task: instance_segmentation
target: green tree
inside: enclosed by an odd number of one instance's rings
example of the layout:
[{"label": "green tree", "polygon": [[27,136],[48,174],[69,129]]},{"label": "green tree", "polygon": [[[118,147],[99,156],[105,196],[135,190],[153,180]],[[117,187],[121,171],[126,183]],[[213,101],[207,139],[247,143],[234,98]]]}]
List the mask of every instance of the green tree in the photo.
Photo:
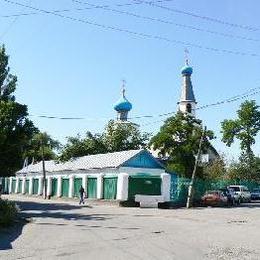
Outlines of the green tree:
[{"label": "green tree", "polygon": [[62,152],[60,156],[60,160],[62,161],[66,161],[72,158],[88,155],[94,154],[105,153],[107,152],[107,149],[104,144],[101,135],[97,134],[93,134],[90,132],[86,132],[86,137],[82,138],[78,135],[75,137],[68,137],[67,144],[63,147]]},{"label": "green tree", "polygon": [[252,145],[255,144],[255,138],[258,133],[260,129],[260,114],[259,107],[255,101],[246,101],[241,104],[240,108],[237,112],[237,119],[224,120],[221,124],[222,128],[222,140],[229,148],[233,144],[235,139],[238,139],[240,142],[241,154],[241,158],[249,167],[253,166],[254,162],[254,154],[252,149]]},{"label": "green tree", "polygon": [[[167,157],[168,161],[167,166],[169,171],[176,171],[181,175],[185,177],[190,177],[193,169],[196,155],[198,151],[199,143],[203,131],[201,121],[197,119],[190,115],[187,115],[179,112],[174,116],[168,118],[163,125],[160,130],[150,141],[150,145],[154,150],[158,150],[161,157]],[[202,151],[206,151],[210,144],[209,140],[213,139],[214,135],[212,131],[207,130],[202,145]],[[198,177],[202,174],[200,166],[198,169]]]},{"label": "green tree", "polygon": [[0,49],[0,176],[6,176],[14,174],[14,172],[22,167],[23,161],[23,154],[24,148],[28,142],[37,131],[32,122],[28,119],[28,115],[27,106],[18,103],[15,100],[14,92],[16,88],[17,82],[17,77],[11,74],[8,64],[9,57],[6,53],[4,45]]},{"label": "green tree", "polygon": [[120,151],[135,149],[139,149],[145,147],[147,144],[149,137],[147,133],[142,134],[136,125],[129,123],[122,123],[111,120],[108,123],[103,133],[101,134],[92,134],[91,132],[87,132],[85,137],[83,138],[79,135],[75,137],[69,137],[66,145],[63,147],[60,158],[61,161],[66,161],[72,158],[77,157],[88,155]]},{"label": "green tree", "polygon": [[60,149],[60,143],[56,140],[53,139],[45,132],[42,133],[40,132],[33,135],[33,136],[26,147],[25,147],[23,156],[28,158],[29,160],[40,161],[42,160],[42,153],[43,151],[44,159],[47,160],[52,160],[57,158],[55,151]]},{"label": "green tree", "polygon": [[210,180],[210,181],[224,179],[227,177],[227,172],[225,160],[223,155],[210,162],[203,165],[203,179]]},{"label": "green tree", "polygon": [[127,150],[131,150],[145,148],[147,145],[149,138],[150,135],[147,133],[141,133],[138,126],[132,123],[127,122],[125,123],[118,122],[113,120],[110,120],[102,136],[103,140],[105,146],[109,152],[114,152]]},{"label": "green tree", "polygon": [[241,180],[247,181],[256,182],[260,183],[260,159],[259,157],[255,157],[252,162],[249,166],[245,160],[242,160],[234,162],[231,163],[227,171],[227,178],[231,180],[239,182]]}]

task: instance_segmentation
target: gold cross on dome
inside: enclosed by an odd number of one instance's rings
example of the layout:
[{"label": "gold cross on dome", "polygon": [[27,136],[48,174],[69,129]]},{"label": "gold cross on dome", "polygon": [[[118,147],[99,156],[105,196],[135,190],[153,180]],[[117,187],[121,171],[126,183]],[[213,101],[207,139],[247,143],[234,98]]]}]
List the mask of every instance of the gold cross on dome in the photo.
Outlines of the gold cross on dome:
[{"label": "gold cross on dome", "polygon": [[185,63],[188,67],[189,63],[189,52],[187,48],[186,47],[184,51],[185,55]]}]

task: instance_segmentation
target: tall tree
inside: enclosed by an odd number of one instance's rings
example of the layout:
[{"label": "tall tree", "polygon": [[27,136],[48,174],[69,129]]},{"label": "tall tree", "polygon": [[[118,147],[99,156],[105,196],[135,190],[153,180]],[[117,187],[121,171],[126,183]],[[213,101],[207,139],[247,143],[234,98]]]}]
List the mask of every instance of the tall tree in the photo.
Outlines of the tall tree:
[{"label": "tall tree", "polygon": [[104,144],[101,135],[97,134],[92,134],[91,132],[87,132],[85,138],[81,138],[80,134],[75,137],[68,137],[67,144],[63,147],[62,152],[60,156],[60,160],[62,161],[66,161],[72,158],[88,155],[102,153],[106,153],[107,149]]},{"label": "tall tree", "polygon": [[111,120],[107,125],[105,131],[102,136],[103,136],[103,141],[109,152],[113,152],[120,151],[144,148],[146,147],[150,136],[148,133],[141,133],[138,126],[132,123],[126,122],[124,123]]},{"label": "tall tree", "polygon": [[17,77],[11,74],[8,64],[9,57],[6,53],[4,45],[0,49],[0,176],[2,176],[14,174],[15,171],[22,167],[23,159],[23,151],[25,146],[37,130],[34,126],[32,122],[28,119],[28,115],[27,106],[18,103],[15,100],[14,92],[16,88],[17,82]]},{"label": "tall tree", "polygon": [[[160,156],[167,157],[168,161],[167,166],[169,170],[174,170],[186,177],[190,177],[191,176],[195,161],[195,157],[198,151],[199,144],[203,129],[202,128],[201,121],[197,119],[190,115],[184,114],[179,112],[174,116],[168,118],[163,125],[160,130],[150,141],[150,145],[154,150],[158,150]],[[205,152],[210,145],[209,140],[213,139],[214,135],[212,131],[207,130],[205,133],[205,137],[202,143],[202,151]]]},{"label": "tall tree", "polygon": [[59,150],[61,146],[59,142],[50,137],[46,132],[40,132],[35,134],[34,134],[32,138],[25,147],[23,155],[25,159],[26,157],[30,160],[34,160],[35,162],[43,160],[42,159],[42,155],[43,155],[45,160],[52,160],[57,158],[57,156],[55,152],[55,150]]},{"label": "tall tree", "polygon": [[66,161],[72,158],[87,155],[128,150],[134,149],[138,149],[146,147],[149,138],[149,134],[145,133],[141,133],[137,126],[131,123],[126,123],[116,122],[112,120],[108,122],[108,123],[103,133],[101,134],[93,134],[90,132],[86,132],[86,137],[82,138],[79,135],[75,137],[69,137],[67,143],[62,150],[60,158],[61,161]]},{"label": "tall tree", "polygon": [[235,139],[237,139],[240,141],[241,155],[241,159],[249,166],[254,163],[254,154],[251,146],[255,143],[255,138],[258,133],[260,129],[260,111],[258,106],[255,101],[246,101],[241,104],[240,108],[237,112],[237,119],[224,120],[221,124],[222,128],[222,140],[229,148],[233,144]]}]

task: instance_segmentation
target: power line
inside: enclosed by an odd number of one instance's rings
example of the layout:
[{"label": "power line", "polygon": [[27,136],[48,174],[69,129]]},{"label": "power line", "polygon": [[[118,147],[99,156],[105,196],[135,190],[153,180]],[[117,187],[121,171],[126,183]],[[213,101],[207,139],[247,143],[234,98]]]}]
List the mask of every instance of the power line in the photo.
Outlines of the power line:
[{"label": "power line", "polygon": [[189,29],[196,31],[205,32],[211,34],[229,38],[244,40],[250,41],[259,42],[260,40],[255,38],[247,37],[231,34],[214,31],[201,28],[184,24],[178,23],[164,19],[157,18],[146,16],[141,15],[131,12],[110,8],[106,6],[92,4],[84,1],[84,2],[77,0],[70,0],[73,2],[90,6],[94,8],[98,8],[104,10],[129,16],[154,22],[157,22],[169,25],[173,25],[179,27]]},{"label": "power line", "polygon": [[[221,105],[226,103],[230,103],[255,95],[260,93],[260,87],[258,87],[251,90],[255,90],[257,91],[251,92],[253,93],[248,93],[250,91],[245,92],[247,93],[249,94],[242,95],[238,95],[228,99],[223,100],[219,102],[214,103],[206,105],[204,105],[193,110],[202,110],[207,108]],[[160,119],[162,120],[157,120],[155,121],[142,124],[139,125],[141,126],[145,126],[152,125],[158,123],[159,123],[165,120],[166,119]],[[170,114],[174,114],[177,112],[175,111],[173,112],[171,112],[159,115],[160,116],[165,116]],[[257,88],[258,90],[256,90]]]},{"label": "power line", "polygon": [[[119,7],[125,7],[135,5],[139,5],[144,3],[138,2],[131,2],[129,3],[120,4],[110,5],[104,5],[97,7],[76,8],[70,9],[64,9],[54,10],[50,10],[50,12],[59,13],[75,11],[80,11],[91,10],[103,7],[105,8],[106,7],[108,8],[112,6]],[[7,18],[23,16],[38,15],[42,13],[36,12],[24,12],[26,13],[21,13],[6,15],[0,15],[0,18]],[[150,3],[157,3],[168,2],[175,1],[173,0],[157,0],[155,1],[150,1]]]},{"label": "power line", "polygon": [[[0,36],[0,41],[4,38],[7,33],[8,35],[8,33],[11,29],[17,22],[19,18],[18,16],[15,16],[13,20],[11,21],[9,25]],[[31,4],[31,2],[32,1],[28,0],[27,4]]]},{"label": "power line", "polygon": [[260,29],[259,27],[255,27],[247,25],[240,24],[228,22],[220,19],[214,18],[207,16],[205,16],[190,12],[178,9],[155,4],[148,1],[137,0],[133,0],[135,1],[147,4],[148,5],[162,9],[167,10],[167,11],[176,13],[190,16],[204,20],[220,24],[232,27],[236,27],[242,29],[252,31],[259,31]]},{"label": "power line", "polygon": [[215,48],[213,47],[209,47],[184,41],[170,39],[166,37],[139,32],[134,31],[114,26],[111,26],[94,22],[89,20],[84,20],[77,18],[63,15],[42,9],[33,7],[31,6],[8,0],[2,0],[2,1],[15,5],[26,7],[33,10],[41,12],[47,14],[70,20],[94,26],[107,30],[111,30],[136,36],[148,39],[153,39],[163,41],[168,43],[181,45],[188,46],[200,49],[203,49],[216,52],[220,52],[230,54],[236,55],[245,56],[259,57],[259,54],[253,53],[243,52],[224,49]]},{"label": "power line", "polygon": [[[217,102],[201,106],[193,110],[202,110],[210,107],[217,106],[227,103],[231,103],[257,94],[260,93],[260,87],[258,87],[250,89],[243,93]],[[57,116],[39,115],[31,114],[28,116],[43,118],[49,119],[70,120],[82,120],[95,121],[100,120],[105,121],[110,119],[108,118],[102,118],[96,119],[98,118],[82,117],[61,117]],[[156,115],[146,115],[131,117],[129,117],[129,120],[138,119],[148,118],[163,117],[171,115],[176,113],[176,111],[172,111],[170,112],[164,113]],[[154,122],[160,122],[164,120],[165,119],[163,119]],[[143,125],[147,125],[155,123],[153,122],[149,123]]]}]

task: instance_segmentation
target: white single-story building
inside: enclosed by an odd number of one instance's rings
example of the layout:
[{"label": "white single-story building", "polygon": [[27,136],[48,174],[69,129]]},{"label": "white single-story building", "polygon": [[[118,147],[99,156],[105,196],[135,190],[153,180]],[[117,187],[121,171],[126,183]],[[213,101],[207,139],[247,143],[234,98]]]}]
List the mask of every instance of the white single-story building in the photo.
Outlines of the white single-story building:
[{"label": "white single-story building", "polygon": [[[55,197],[67,197],[71,198],[79,196],[78,195],[81,184],[86,192],[87,198],[117,200],[122,201],[135,200],[136,195],[159,196],[161,202],[166,202],[170,200],[170,175],[166,173],[163,165],[146,150],[131,150],[126,151],[85,156],[76,158],[64,163],[59,163],[55,161],[45,161],[47,185],[47,195]],[[9,177],[9,192],[33,195],[43,195],[43,173],[42,162],[26,166],[17,172],[15,177]]]}]

